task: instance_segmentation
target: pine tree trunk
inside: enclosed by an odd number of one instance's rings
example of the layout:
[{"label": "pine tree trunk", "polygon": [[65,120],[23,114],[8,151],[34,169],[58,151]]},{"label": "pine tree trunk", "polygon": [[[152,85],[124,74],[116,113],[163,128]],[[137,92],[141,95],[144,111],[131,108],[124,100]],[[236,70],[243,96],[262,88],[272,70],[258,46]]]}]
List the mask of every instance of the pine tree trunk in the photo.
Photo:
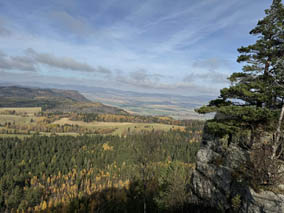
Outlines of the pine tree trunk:
[{"label": "pine tree trunk", "polygon": [[278,134],[279,132],[278,137],[277,143],[278,142],[279,142],[281,132],[281,128],[282,122],[284,115],[284,105],[283,103],[282,107],[279,119],[278,123],[277,132]]},{"label": "pine tree trunk", "polygon": [[[277,153],[278,149],[281,144],[280,140],[281,134],[281,127],[284,115],[284,105],[283,103],[282,107],[278,122],[278,124],[275,136],[273,147],[273,153],[272,157],[274,160],[277,156]],[[279,153],[279,157],[281,154],[282,153]]]}]

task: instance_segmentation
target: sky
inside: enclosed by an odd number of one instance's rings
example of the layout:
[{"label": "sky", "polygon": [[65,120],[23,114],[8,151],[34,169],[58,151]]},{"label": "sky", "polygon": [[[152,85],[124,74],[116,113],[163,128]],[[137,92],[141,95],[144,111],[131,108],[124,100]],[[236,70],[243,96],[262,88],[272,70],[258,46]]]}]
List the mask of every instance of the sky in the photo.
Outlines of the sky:
[{"label": "sky", "polygon": [[236,62],[238,54],[237,48],[253,43],[256,38],[249,35],[249,31],[256,25],[258,20],[264,17],[264,10],[268,8],[272,1],[268,0],[80,0],[50,0],[46,1],[34,0],[0,0],[0,82],[8,82],[16,84],[42,84],[77,85],[93,87],[101,87],[150,93],[178,94],[188,96],[211,95],[218,95],[221,88],[229,85],[227,78],[231,73],[240,71],[243,65]]}]

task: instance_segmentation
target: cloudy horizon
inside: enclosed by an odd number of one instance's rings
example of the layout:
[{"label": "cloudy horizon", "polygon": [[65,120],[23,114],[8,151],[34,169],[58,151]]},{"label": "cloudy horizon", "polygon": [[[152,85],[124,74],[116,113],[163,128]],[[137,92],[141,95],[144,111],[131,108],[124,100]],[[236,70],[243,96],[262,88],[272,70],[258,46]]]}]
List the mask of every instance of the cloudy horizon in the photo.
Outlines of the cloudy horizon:
[{"label": "cloudy horizon", "polygon": [[233,0],[228,1],[222,0],[180,0],[176,1],[166,0],[155,0],[141,1],[135,0],[77,1],[73,0],[43,1],[30,0],[22,1],[11,0],[0,2],[0,82],[8,82],[18,84],[27,82],[82,85],[143,92],[188,95],[217,95],[220,88],[228,85],[227,77],[232,73],[241,70],[242,65],[237,63],[236,59],[238,55],[237,48],[250,44],[256,39],[248,33],[264,15],[264,10],[270,6],[271,2],[264,0],[241,1]]}]

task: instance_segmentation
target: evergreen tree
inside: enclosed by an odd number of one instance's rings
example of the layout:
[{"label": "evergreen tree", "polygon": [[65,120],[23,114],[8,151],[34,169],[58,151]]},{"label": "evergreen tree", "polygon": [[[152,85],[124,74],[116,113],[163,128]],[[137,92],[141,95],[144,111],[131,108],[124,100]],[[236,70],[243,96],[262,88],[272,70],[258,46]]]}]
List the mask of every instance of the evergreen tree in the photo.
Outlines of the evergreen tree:
[{"label": "evergreen tree", "polygon": [[244,62],[243,71],[234,73],[228,78],[231,82],[231,86],[220,91],[220,95],[218,99],[212,100],[209,104],[198,109],[197,112],[204,113],[216,112],[215,118],[207,122],[206,128],[210,133],[222,137],[229,134],[231,140],[233,135],[243,130],[250,130],[251,134],[251,145],[254,141],[258,130],[265,131],[276,131],[275,128],[278,117],[279,124],[277,129],[280,131],[282,120],[280,114],[280,110],[283,106],[284,92],[284,61],[283,57],[284,53],[284,7],[280,0],[274,0],[270,8],[265,11],[266,15],[262,20],[258,21],[257,25],[250,33],[258,38],[255,43],[246,47],[242,47],[238,49],[240,55],[237,60],[238,63]]}]

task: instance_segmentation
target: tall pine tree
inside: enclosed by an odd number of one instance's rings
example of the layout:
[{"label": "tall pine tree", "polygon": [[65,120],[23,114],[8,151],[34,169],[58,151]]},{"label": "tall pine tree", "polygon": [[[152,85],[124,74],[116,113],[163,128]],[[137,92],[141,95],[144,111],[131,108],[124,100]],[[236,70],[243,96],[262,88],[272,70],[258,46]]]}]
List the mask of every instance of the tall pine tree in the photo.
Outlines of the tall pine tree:
[{"label": "tall pine tree", "polygon": [[266,16],[262,20],[258,21],[257,26],[251,30],[250,34],[258,37],[255,43],[246,47],[242,47],[238,49],[240,55],[236,61],[240,63],[245,63],[242,72],[234,73],[228,78],[232,85],[228,88],[221,89],[219,98],[211,101],[208,105],[197,109],[197,112],[204,113],[216,112],[215,118],[207,122],[207,131],[213,135],[222,137],[225,135],[229,135],[230,140],[234,134],[244,130],[250,130],[251,134],[251,145],[256,138],[257,131],[261,131],[278,132],[277,150],[280,146],[279,141],[284,110],[281,114],[280,112],[283,105],[284,93],[284,7],[280,0],[273,0],[271,7],[265,11]]}]

